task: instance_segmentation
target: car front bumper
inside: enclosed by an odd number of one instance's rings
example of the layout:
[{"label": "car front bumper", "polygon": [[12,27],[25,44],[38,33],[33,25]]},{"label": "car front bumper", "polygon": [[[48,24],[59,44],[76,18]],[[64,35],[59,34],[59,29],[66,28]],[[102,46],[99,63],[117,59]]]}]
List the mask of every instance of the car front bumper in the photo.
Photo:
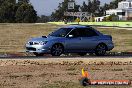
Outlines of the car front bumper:
[{"label": "car front bumper", "polygon": [[46,47],[45,45],[26,45],[26,52],[35,53],[50,53],[50,47]]}]

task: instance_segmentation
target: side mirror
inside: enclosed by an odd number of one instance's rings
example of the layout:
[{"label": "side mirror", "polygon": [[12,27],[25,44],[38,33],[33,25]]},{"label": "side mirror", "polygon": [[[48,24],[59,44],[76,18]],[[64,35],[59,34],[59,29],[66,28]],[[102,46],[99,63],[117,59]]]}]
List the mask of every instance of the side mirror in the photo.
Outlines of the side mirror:
[{"label": "side mirror", "polygon": [[69,38],[73,38],[73,35],[69,35]]}]

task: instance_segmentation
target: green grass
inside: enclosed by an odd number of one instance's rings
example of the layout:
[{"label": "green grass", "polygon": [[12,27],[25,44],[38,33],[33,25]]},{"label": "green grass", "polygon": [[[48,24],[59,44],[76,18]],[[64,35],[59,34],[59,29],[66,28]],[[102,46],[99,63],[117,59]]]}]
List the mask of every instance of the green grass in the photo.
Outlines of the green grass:
[{"label": "green grass", "polygon": [[[113,26],[126,27],[132,27],[132,22],[81,22],[78,24],[85,25],[98,25],[109,26]],[[60,25],[64,25],[64,22],[48,22],[50,23]],[[77,22],[70,22],[72,23],[69,22],[68,24],[77,24]]]}]

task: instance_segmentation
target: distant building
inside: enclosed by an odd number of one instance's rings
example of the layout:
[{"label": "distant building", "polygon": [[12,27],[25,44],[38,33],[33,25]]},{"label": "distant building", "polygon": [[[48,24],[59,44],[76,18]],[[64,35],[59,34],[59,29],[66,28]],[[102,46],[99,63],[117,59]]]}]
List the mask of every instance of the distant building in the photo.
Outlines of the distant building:
[{"label": "distant building", "polygon": [[95,21],[98,22],[99,22],[103,21],[104,17],[105,17],[107,16],[103,16],[101,17],[95,17]]},{"label": "distant building", "polygon": [[[132,0],[125,0],[127,1],[122,1],[118,3],[118,7],[119,8],[115,9],[106,10],[106,16],[102,16],[104,17],[107,17],[113,14],[118,15],[119,16],[119,20],[127,20],[132,19]],[[101,17],[96,17],[95,20],[98,21],[102,21],[103,18]],[[99,20],[100,19],[102,20]]]}]

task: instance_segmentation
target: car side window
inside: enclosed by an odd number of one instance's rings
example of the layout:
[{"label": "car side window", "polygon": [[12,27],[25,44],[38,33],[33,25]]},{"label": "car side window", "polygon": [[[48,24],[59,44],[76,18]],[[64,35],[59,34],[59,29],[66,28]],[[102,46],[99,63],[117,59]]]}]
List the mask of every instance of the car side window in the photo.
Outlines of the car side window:
[{"label": "car side window", "polygon": [[79,28],[75,29],[76,33],[75,31],[76,37],[88,37],[89,36],[87,32],[86,28]]},{"label": "car side window", "polygon": [[80,35],[80,34],[77,29],[74,29],[74,31],[73,29],[69,35],[73,35],[73,37],[79,37]]},{"label": "car side window", "polygon": [[91,28],[84,28],[85,32],[84,33],[85,36],[83,37],[87,37],[98,36],[98,34]]},{"label": "car side window", "polygon": [[78,29],[74,29],[70,34],[71,35],[73,35],[73,37],[87,37],[98,36],[98,34],[91,28],[76,28]]},{"label": "car side window", "polygon": [[84,29],[82,28],[77,28],[79,35],[79,37],[85,37],[86,35],[86,33]]}]

